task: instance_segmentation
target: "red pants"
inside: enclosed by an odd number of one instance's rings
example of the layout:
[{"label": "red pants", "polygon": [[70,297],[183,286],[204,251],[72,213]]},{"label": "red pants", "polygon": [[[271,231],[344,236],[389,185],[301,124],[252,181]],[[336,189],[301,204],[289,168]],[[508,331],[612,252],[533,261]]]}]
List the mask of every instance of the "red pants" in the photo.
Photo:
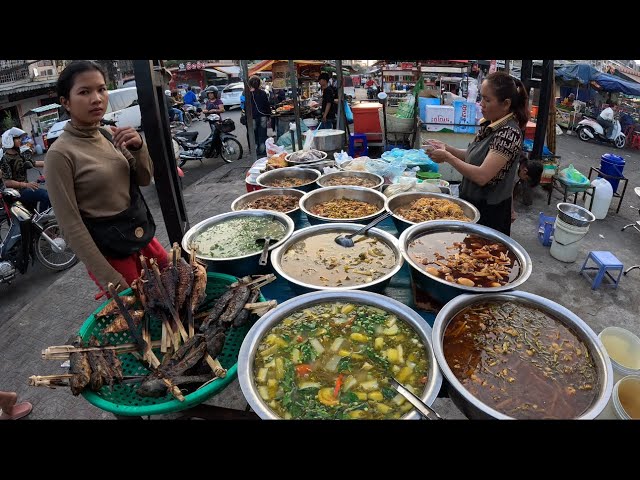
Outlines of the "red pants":
[{"label": "red pants", "polygon": [[[143,247],[140,251],[126,258],[120,259],[105,257],[111,266],[123,276],[126,281],[130,286],[134,279],[139,278],[142,267],[139,259],[139,255],[143,255],[147,258],[155,258],[161,271],[168,265],[168,255],[166,251],[155,237],[154,237],[147,246]],[[87,270],[90,276],[98,286],[102,292],[106,294],[106,288],[102,286],[91,272]]]}]

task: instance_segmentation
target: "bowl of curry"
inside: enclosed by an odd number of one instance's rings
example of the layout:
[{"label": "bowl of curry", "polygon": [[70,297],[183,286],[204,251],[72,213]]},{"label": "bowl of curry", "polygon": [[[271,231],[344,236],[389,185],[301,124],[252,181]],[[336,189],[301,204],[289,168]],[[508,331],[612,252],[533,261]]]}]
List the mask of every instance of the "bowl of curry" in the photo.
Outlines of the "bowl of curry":
[{"label": "bowl of curry", "polygon": [[404,262],[399,250],[397,239],[383,230],[376,228],[370,229],[367,234],[354,237],[354,247],[344,247],[333,241],[337,235],[354,233],[364,226],[359,224],[339,223],[310,226],[294,232],[292,236],[272,252],[271,261],[274,269],[278,275],[286,279],[297,294],[306,293],[315,290],[365,290],[381,292],[387,286],[391,279],[401,268]]},{"label": "bowl of curry", "polygon": [[568,309],[546,298],[526,292],[508,292],[458,296],[441,309],[435,320],[432,341],[438,363],[449,384],[449,394],[454,402],[468,418],[521,419],[593,419],[601,413],[609,400],[613,387],[613,370],[605,349],[598,337],[584,321]]},{"label": "bowl of curry", "polygon": [[376,217],[384,213],[384,209],[386,197],[378,191],[371,188],[352,186],[332,186],[318,189],[307,193],[300,200],[300,208],[305,213],[310,224],[315,225],[325,223],[358,223],[367,224]]},{"label": "bowl of curry", "polygon": [[438,368],[431,343],[431,328],[416,312],[400,302],[376,293],[357,291],[322,291],[298,296],[283,303],[257,321],[244,339],[238,357],[238,376],[241,389],[249,405],[262,419],[418,419],[419,415],[407,401],[390,388],[390,377],[394,377],[429,405],[434,402],[442,384],[442,376]]}]

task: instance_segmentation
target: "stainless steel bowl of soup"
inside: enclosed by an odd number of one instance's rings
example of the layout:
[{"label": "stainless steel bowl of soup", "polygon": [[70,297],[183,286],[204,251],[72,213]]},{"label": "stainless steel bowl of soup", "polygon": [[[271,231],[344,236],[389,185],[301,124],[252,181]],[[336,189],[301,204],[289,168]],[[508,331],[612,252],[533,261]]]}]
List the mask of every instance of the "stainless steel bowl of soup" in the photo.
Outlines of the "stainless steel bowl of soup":
[{"label": "stainless steel bowl of soup", "polygon": [[447,304],[437,315],[433,330],[433,344],[438,363],[450,386],[449,393],[455,404],[470,418],[523,419],[592,419],[598,416],[606,406],[613,388],[613,370],[605,348],[591,328],[576,315],[561,305],[540,296],[524,292],[509,292],[459,296]]},{"label": "stainless steel bowl of soup", "polygon": [[342,186],[358,186],[368,188],[372,188],[381,192],[384,180],[381,176],[367,172],[333,172],[321,176],[316,182],[319,187]]},{"label": "stainless steel bowl of soup", "polygon": [[298,296],[280,305],[256,322],[245,338],[238,356],[238,377],[243,394],[254,411],[263,419],[415,419],[420,417],[405,400],[390,388],[389,380],[392,375],[403,383],[430,406],[441,388],[442,377],[436,363],[431,344],[431,329],[421,316],[402,303],[375,293],[356,291],[341,292],[325,291]]},{"label": "stainless steel bowl of soup", "polygon": [[456,220],[477,223],[480,218],[480,213],[474,205],[467,201],[453,196],[440,193],[424,192],[406,192],[398,194],[386,199],[385,209],[392,214],[392,219],[397,229],[399,234],[411,226],[427,221],[440,220]]},{"label": "stainless steel bowl of soup", "polygon": [[334,242],[337,235],[354,233],[364,225],[340,223],[317,225],[298,230],[285,242],[272,252],[271,260],[276,273],[286,279],[296,293],[306,293],[313,290],[344,289],[360,289],[380,292],[386,287],[391,279],[401,268],[404,261],[397,245],[397,240],[390,234],[380,229],[372,228],[364,235],[354,237],[354,247],[344,247]]},{"label": "stainless steel bowl of soup", "polygon": [[289,167],[285,167],[265,172],[258,176],[256,180],[257,184],[265,188],[293,188],[307,192],[317,188],[316,181],[321,175],[319,171],[309,168]]},{"label": "stainless steel bowl of soup", "polygon": [[315,225],[323,223],[359,223],[366,224],[384,212],[385,196],[376,190],[370,188],[351,186],[335,186],[321,188],[305,194],[300,201],[300,208],[305,213],[310,224]]},{"label": "stainless steel bowl of soup", "polygon": [[276,248],[287,240],[293,232],[294,224],[290,217],[280,212],[261,210],[244,210],[216,215],[195,225],[185,233],[182,242],[182,247],[186,252],[191,253],[191,244],[195,246],[197,258],[207,265],[208,270],[240,276],[251,274],[261,270],[258,265],[258,260],[264,244],[255,240],[269,236],[273,239],[269,251]]},{"label": "stainless steel bowl of soup", "polygon": [[526,250],[513,239],[489,227],[466,222],[443,220],[437,220],[414,225],[403,232],[399,240],[399,247],[402,255],[409,264],[414,293],[414,299],[418,304],[423,303],[423,297],[441,306],[458,295],[465,293],[474,293],[499,292],[513,289],[523,284],[531,274],[532,262]]}]

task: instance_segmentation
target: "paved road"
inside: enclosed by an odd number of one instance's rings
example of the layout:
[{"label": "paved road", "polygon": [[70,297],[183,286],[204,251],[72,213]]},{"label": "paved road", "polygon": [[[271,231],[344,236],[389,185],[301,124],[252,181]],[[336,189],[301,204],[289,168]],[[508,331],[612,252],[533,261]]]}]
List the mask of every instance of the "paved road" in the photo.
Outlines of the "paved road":
[{"label": "paved road", "polygon": [[[47,269],[37,261],[32,265],[30,265],[25,275],[18,274],[17,278],[9,285],[0,283],[0,325],[15,314],[52,283],[64,272],[54,272]],[[187,187],[210,172],[225,164],[221,157],[212,159],[204,159],[202,163],[198,161],[189,161],[183,168],[185,175],[183,179],[183,188]],[[236,130],[231,133],[235,134],[243,147],[243,159],[247,159],[248,149],[246,138],[245,127],[239,123],[240,111],[239,107],[224,113],[223,118],[232,118],[236,125]],[[202,141],[209,135],[210,131],[208,123],[199,121],[193,123],[189,130],[198,131],[198,140]],[[154,184],[141,189],[148,200],[155,200],[158,195]],[[32,169],[29,173],[29,179],[35,181],[39,173]]]}]

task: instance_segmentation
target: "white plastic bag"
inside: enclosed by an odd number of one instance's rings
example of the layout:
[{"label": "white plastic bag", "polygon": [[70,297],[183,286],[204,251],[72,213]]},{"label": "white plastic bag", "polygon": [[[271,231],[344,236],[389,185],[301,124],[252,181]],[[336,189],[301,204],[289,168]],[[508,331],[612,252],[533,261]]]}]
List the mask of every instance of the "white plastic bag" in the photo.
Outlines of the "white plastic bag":
[{"label": "white plastic bag", "polygon": [[283,153],[285,150],[285,148],[281,146],[276,145],[272,137],[268,137],[265,143],[266,151],[267,156],[269,157]]}]

